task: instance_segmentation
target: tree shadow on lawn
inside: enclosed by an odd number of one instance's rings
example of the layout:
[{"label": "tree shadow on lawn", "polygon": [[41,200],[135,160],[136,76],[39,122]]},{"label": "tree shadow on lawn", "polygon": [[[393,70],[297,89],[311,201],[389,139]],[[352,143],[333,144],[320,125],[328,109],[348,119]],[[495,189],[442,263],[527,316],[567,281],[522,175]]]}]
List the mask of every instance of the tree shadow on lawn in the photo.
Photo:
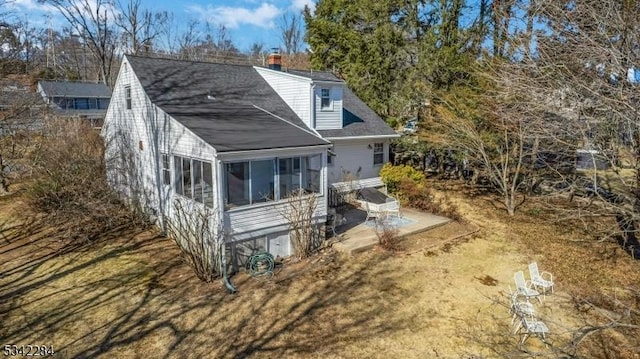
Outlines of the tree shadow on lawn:
[{"label": "tree shadow on lawn", "polygon": [[28,343],[53,345],[59,356],[77,358],[102,356],[229,357],[309,355],[329,351],[334,352],[355,341],[361,341],[407,326],[388,315],[398,303],[382,299],[372,288],[379,282],[393,281],[398,274],[390,272],[384,265],[385,258],[376,257],[348,265],[346,261],[332,267],[319,265],[297,276],[278,282],[278,277],[259,283],[248,277],[238,283],[240,294],[227,295],[220,283],[207,284],[199,281],[182,260],[177,249],[171,241],[152,234],[122,230],[104,235],[119,238],[113,242],[90,248],[76,248],[62,253],[44,249],[45,238],[23,238],[19,240],[33,242],[14,248],[19,254],[0,264],[0,319],[4,325],[0,329],[0,343]]}]

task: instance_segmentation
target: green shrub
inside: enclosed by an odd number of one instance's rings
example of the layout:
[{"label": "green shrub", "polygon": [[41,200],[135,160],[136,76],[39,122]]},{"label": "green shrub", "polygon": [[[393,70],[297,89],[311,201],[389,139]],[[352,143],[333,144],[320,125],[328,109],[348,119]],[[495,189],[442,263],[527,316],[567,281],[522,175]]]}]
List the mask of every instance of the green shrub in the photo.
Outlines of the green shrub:
[{"label": "green shrub", "polygon": [[408,180],[416,184],[422,183],[425,179],[425,175],[421,172],[413,168],[414,167],[404,165],[394,166],[387,162],[381,169],[380,174],[383,182],[387,187],[388,192],[392,194],[396,194],[398,187],[403,180]]},{"label": "green shrub", "polygon": [[446,217],[458,222],[463,222],[464,220],[458,210],[457,206],[445,198],[438,198],[433,194],[424,181],[417,183],[407,179],[405,179],[400,182],[398,189],[398,196],[403,203],[408,206],[426,212]]}]

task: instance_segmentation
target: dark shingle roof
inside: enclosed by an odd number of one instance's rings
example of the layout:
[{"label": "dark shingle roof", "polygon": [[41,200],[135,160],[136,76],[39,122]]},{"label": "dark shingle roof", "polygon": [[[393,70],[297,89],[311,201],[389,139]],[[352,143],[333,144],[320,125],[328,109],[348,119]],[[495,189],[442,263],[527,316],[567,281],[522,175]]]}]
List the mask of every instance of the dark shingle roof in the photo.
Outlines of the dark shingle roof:
[{"label": "dark shingle roof", "polygon": [[345,86],[343,89],[343,129],[319,130],[318,132],[324,137],[331,138],[361,136],[376,136],[397,135],[393,129],[385,122],[369,107],[361,100],[349,89]]},{"label": "dark shingle roof", "polygon": [[314,81],[323,81],[338,82],[343,83],[344,81],[338,78],[330,72],[322,71],[312,71],[296,70],[288,69],[283,72],[285,72],[299,76],[308,78]]},{"label": "dark shingle roof", "polygon": [[67,81],[38,81],[45,93],[49,97],[85,98],[111,98],[111,91],[105,84],[99,83],[69,82]]},{"label": "dark shingle roof", "polygon": [[129,62],[151,101],[184,125],[220,152],[323,145],[328,143],[308,130],[302,121],[262,78],[253,67],[249,66],[195,62],[127,56]]}]

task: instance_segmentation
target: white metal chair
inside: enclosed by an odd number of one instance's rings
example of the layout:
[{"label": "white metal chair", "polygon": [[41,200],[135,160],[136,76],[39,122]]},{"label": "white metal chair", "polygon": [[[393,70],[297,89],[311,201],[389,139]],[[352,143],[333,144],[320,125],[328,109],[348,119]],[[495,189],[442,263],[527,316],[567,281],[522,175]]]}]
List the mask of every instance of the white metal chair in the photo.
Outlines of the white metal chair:
[{"label": "white metal chair", "polygon": [[394,198],[387,198],[384,207],[387,216],[391,215],[395,215],[399,218],[401,218],[400,205],[400,204],[398,200]]},{"label": "white metal chair", "polygon": [[525,281],[524,275],[523,271],[519,271],[514,274],[514,279],[516,287],[516,291],[517,295],[523,296],[528,300],[531,298],[537,298],[541,304],[540,294],[538,291],[532,288],[531,281]]},{"label": "white metal chair", "polygon": [[530,276],[530,280],[533,287],[537,289],[541,289],[544,297],[548,289],[553,293],[554,287],[553,277],[551,273],[543,271],[541,273],[538,269],[537,262],[531,262],[528,266]]},{"label": "white metal chair", "polygon": [[523,336],[520,342],[520,345],[523,345],[530,336],[534,335],[540,338],[544,341],[546,339],[546,335],[549,333],[549,329],[547,325],[542,321],[538,319],[533,315],[525,315],[521,317],[521,324],[516,333],[523,331]]},{"label": "white metal chair", "polygon": [[371,218],[383,218],[386,216],[386,212],[383,207],[383,206],[377,204],[364,201],[363,201],[367,215],[365,222],[366,222]]},{"label": "white metal chair", "polygon": [[517,333],[522,325],[522,318],[526,316],[535,316],[535,310],[533,304],[528,301],[523,301],[519,300],[517,292],[513,292],[509,285],[510,299],[510,305],[509,310],[512,315],[511,325],[513,328],[513,332]]}]

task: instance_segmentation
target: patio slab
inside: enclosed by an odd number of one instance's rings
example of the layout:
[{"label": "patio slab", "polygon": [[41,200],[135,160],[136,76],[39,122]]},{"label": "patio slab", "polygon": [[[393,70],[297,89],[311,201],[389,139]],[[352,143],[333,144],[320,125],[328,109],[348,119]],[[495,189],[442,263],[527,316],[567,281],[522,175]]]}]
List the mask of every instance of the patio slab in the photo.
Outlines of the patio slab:
[{"label": "patio slab", "polygon": [[[343,215],[346,220],[346,224],[336,227],[337,238],[340,242],[336,242],[333,246],[338,251],[351,255],[370,249],[378,244],[378,239],[373,226],[365,224],[366,215],[366,211],[358,209],[353,209],[348,211]],[[399,231],[398,236],[403,237],[423,232],[428,230],[445,224],[451,221],[450,219],[419,211],[412,209],[402,208],[402,219],[410,221],[410,223],[398,226]]]}]

